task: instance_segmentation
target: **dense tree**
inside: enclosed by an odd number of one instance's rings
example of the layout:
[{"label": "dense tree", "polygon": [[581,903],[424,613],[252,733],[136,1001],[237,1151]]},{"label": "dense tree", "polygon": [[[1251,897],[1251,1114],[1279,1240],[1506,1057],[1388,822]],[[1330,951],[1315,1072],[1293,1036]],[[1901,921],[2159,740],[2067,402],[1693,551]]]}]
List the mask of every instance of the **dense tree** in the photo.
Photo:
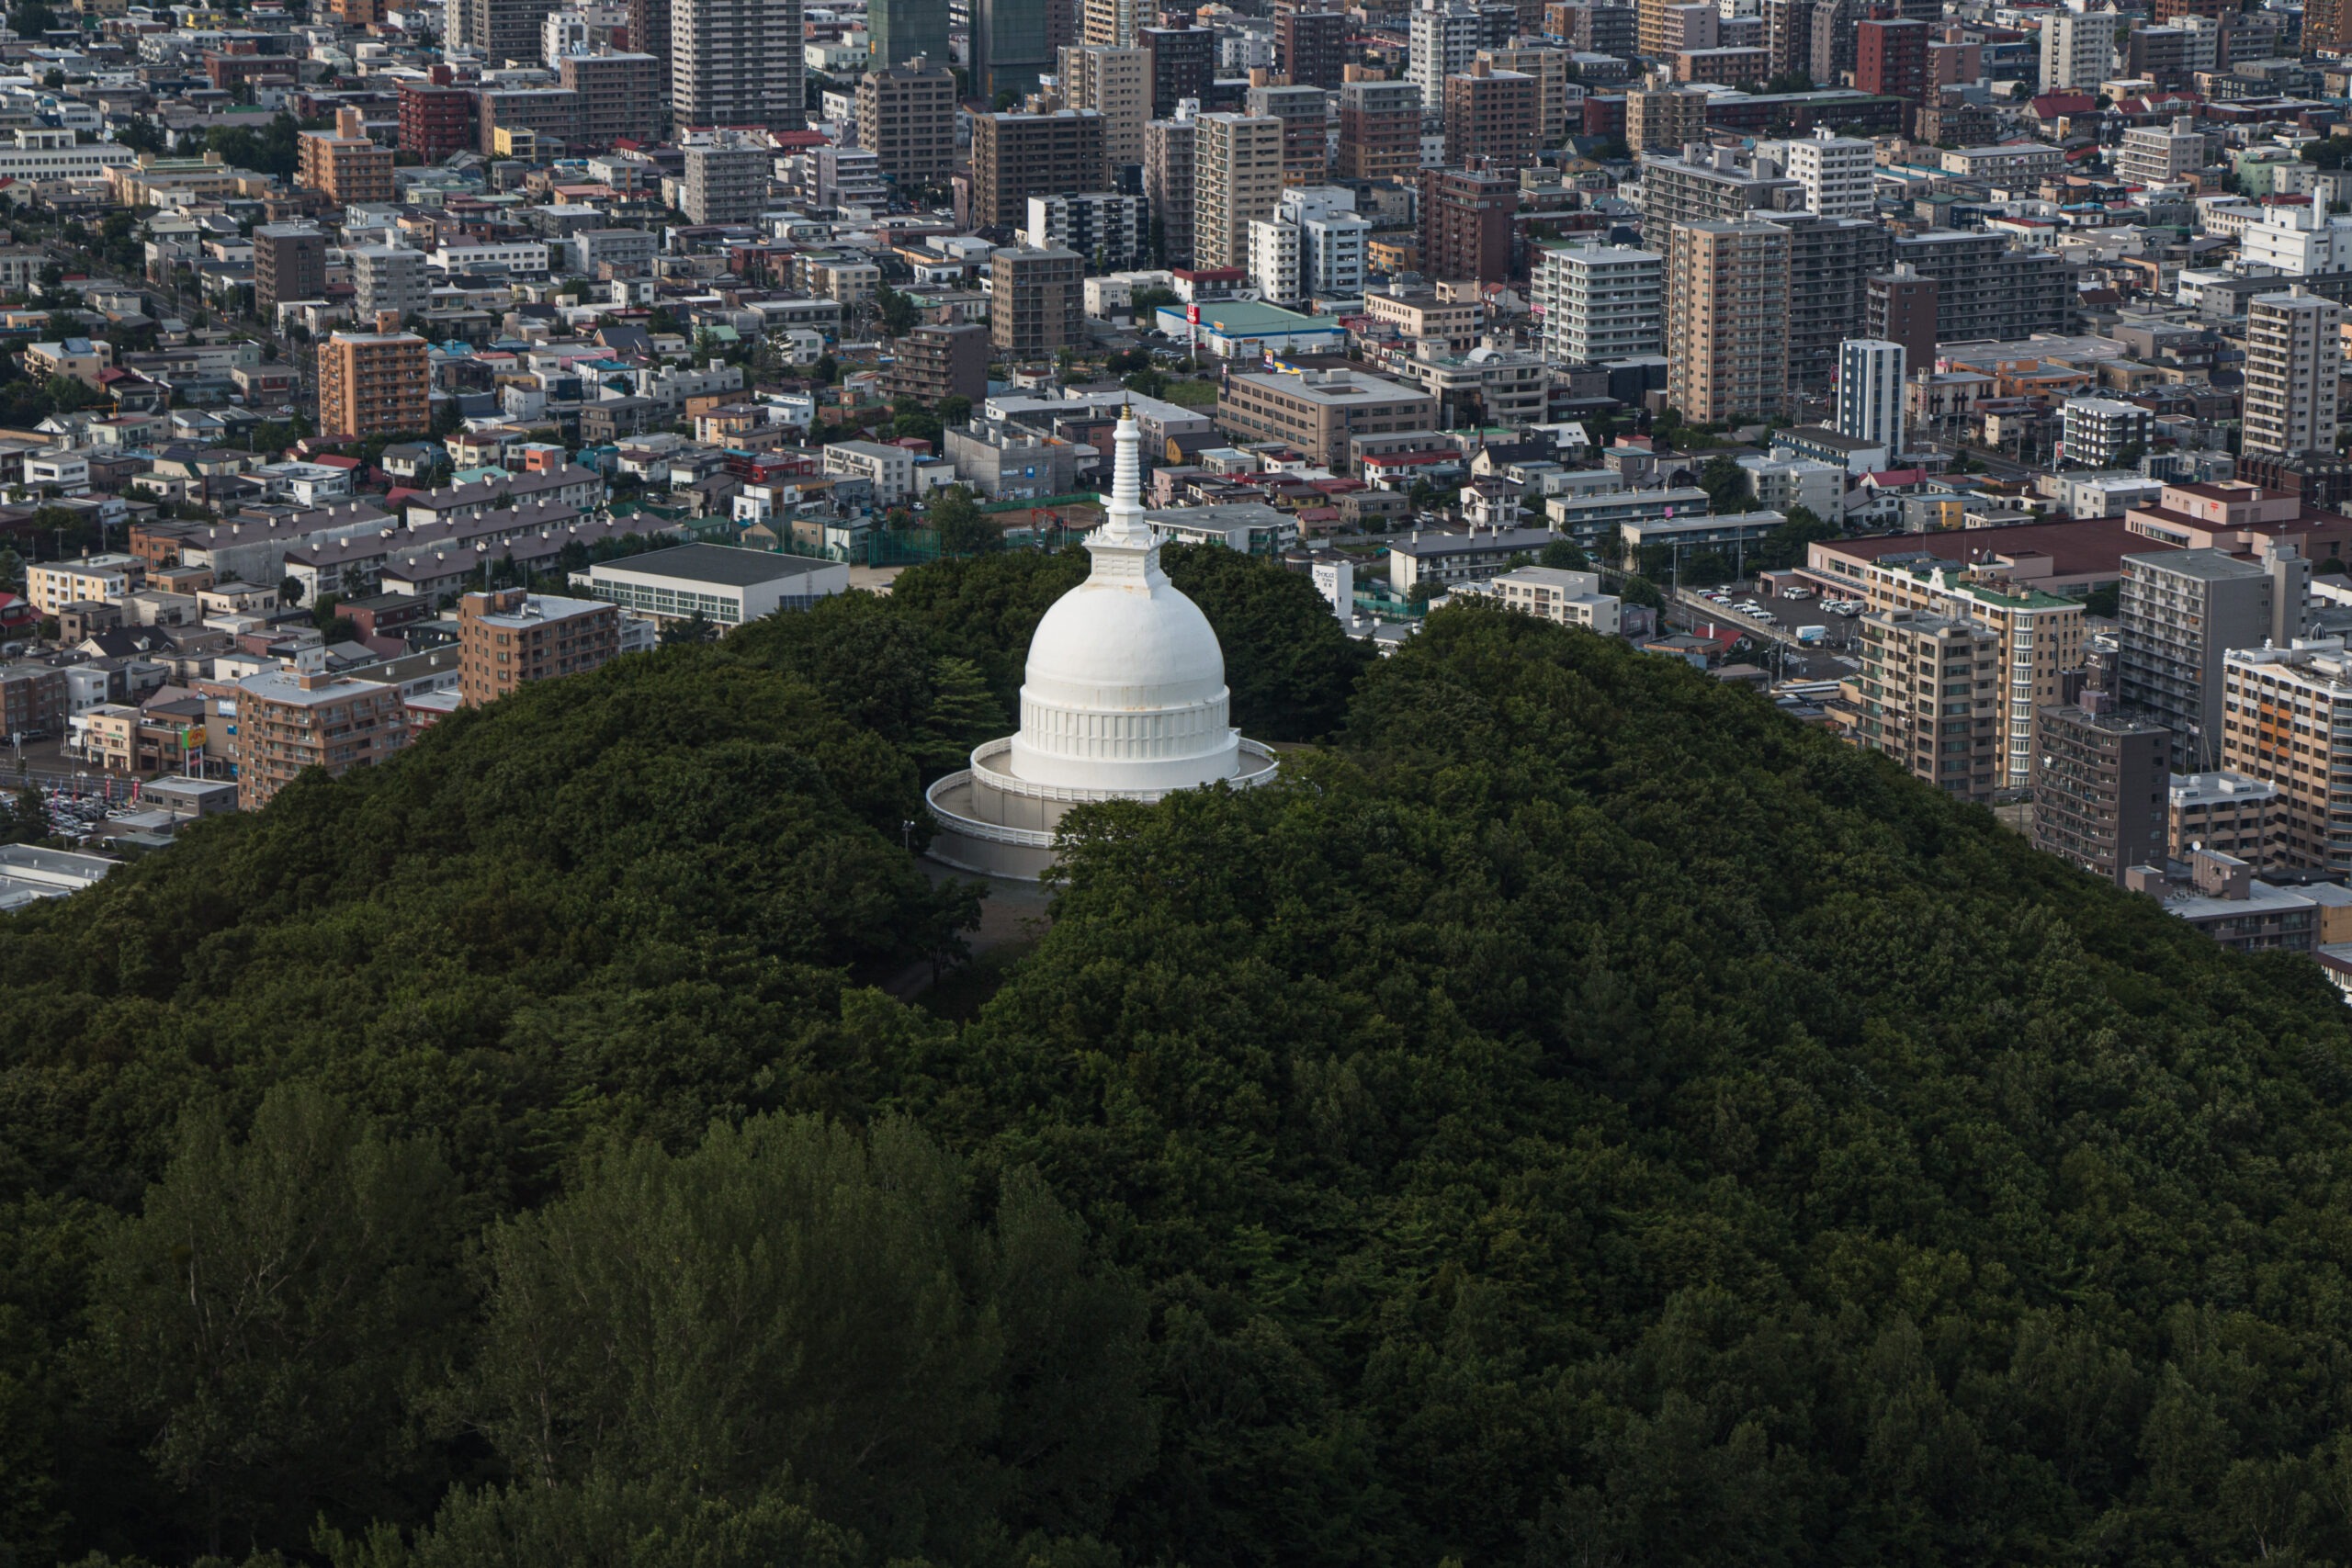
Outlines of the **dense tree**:
[{"label": "dense tree", "polygon": [[934,493],[929,504],[929,521],[938,535],[941,551],[950,556],[965,556],[992,552],[1002,548],[1002,530],[988,519],[968,487],[952,484]]},{"label": "dense tree", "polygon": [[1163,548],[1162,558],[1172,582],[1201,606],[1218,636],[1226,656],[1231,721],[1253,737],[1273,741],[1318,739],[1339,728],[1359,675],[1376,656],[1369,644],[1350,637],[1308,578],[1217,545],[1176,545]]}]

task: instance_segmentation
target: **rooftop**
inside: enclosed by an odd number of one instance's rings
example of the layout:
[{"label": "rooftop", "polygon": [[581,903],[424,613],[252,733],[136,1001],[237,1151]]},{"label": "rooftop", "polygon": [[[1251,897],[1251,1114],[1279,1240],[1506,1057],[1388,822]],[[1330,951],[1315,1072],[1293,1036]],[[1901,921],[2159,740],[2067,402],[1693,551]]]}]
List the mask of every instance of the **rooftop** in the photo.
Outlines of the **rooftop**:
[{"label": "rooftop", "polygon": [[831,562],[812,558],[774,554],[721,546],[697,544],[682,546],[596,564],[590,569],[591,577],[655,577],[734,587],[746,587],[825,570]]}]

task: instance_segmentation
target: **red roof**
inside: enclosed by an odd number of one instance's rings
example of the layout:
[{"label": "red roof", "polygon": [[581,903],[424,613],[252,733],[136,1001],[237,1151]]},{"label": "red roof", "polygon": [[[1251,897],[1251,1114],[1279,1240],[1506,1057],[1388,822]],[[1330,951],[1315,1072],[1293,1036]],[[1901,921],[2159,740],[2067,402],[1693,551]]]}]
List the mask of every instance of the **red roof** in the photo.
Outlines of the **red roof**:
[{"label": "red roof", "polygon": [[1928,473],[1923,467],[1870,472],[1862,476],[1864,481],[1872,483],[1881,488],[1891,488],[1924,482]]},{"label": "red roof", "polygon": [[2048,94],[2035,96],[2030,101],[2032,110],[2037,117],[2045,118],[2089,113],[2097,109],[2098,100],[2090,95],[2074,94]]},{"label": "red roof", "polygon": [[307,459],[316,465],[345,470],[357,470],[363,466],[357,458],[335,455],[321,454]]}]

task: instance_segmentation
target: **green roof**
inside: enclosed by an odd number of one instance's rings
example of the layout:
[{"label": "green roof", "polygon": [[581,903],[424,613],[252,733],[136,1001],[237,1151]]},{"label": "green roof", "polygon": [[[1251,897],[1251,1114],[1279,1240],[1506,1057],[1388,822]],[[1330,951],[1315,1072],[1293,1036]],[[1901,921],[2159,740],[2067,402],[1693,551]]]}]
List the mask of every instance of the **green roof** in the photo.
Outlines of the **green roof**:
[{"label": "green roof", "polygon": [[[1232,336],[1263,336],[1303,331],[1342,332],[1341,324],[1337,318],[1310,316],[1261,302],[1219,300],[1201,304],[1201,327]],[[1160,306],[1162,311],[1173,311],[1182,319],[1184,306]]]}]

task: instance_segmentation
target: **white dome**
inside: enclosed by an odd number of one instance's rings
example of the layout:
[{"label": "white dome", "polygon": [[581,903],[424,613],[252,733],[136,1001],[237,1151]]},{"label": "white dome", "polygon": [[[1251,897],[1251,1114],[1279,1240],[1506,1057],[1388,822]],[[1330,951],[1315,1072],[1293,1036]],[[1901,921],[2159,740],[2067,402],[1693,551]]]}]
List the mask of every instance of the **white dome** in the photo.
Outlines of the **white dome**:
[{"label": "white dome", "polygon": [[1021,726],[1006,759],[1012,775],[1031,784],[1079,791],[1157,793],[1234,776],[1239,762],[1238,737],[1230,729],[1221,648],[1204,613],[1168,581],[1138,500],[1140,434],[1130,415],[1118,424],[1116,477],[1104,525],[1086,540],[1094,562],[1089,578],[1051,606],[1032,638],[1021,697]]}]

